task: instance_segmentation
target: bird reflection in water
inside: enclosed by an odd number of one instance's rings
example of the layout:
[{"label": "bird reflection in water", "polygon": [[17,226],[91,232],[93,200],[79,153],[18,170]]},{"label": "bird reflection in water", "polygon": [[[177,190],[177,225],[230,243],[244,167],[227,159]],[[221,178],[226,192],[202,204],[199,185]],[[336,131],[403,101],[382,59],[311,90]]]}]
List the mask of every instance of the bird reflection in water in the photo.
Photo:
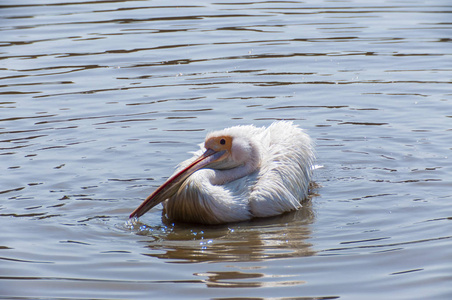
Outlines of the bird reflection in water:
[{"label": "bird reflection in water", "polygon": [[203,262],[237,262],[264,261],[269,259],[313,256],[315,252],[307,241],[311,234],[311,225],[315,218],[310,201],[305,201],[299,210],[268,218],[258,218],[245,222],[216,225],[195,225],[187,226],[183,223],[176,223],[168,224],[163,228],[148,227],[147,230],[140,230],[139,226],[147,226],[142,223],[134,229],[148,238],[145,247],[149,250],[144,255],[165,260],[196,263]]},{"label": "bird reflection in water", "polygon": [[[204,225],[186,226],[186,224],[176,224],[168,225],[166,231],[150,231],[142,254],[152,259],[158,258],[173,263],[209,263],[208,271],[201,271],[193,274],[195,278],[189,281],[204,284],[209,287],[237,288],[278,287],[296,286],[306,284],[301,274],[289,274],[285,273],[280,276],[268,273],[267,263],[275,259],[284,259],[289,265],[292,258],[296,260],[301,257],[308,257],[317,254],[308,240],[311,236],[311,225],[314,221],[314,214],[310,202],[306,201],[299,210],[286,213],[275,217],[254,219],[246,222],[209,226]],[[246,262],[251,263],[247,268]],[[227,267],[223,264],[227,262]]]}]

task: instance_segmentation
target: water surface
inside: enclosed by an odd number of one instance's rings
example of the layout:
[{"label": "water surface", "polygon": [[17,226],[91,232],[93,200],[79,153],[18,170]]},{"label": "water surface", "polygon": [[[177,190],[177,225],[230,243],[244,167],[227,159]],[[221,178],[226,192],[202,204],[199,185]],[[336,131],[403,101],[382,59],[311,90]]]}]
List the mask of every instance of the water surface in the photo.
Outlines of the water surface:
[{"label": "water surface", "polygon": [[[452,243],[451,76],[451,5],[446,1],[283,1],[242,2],[92,1],[84,2],[16,1],[0,3],[0,165],[2,172],[0,183],[0,299],[143,299],[158,298],[196,299],[273,298],[325,299],[452,299]],[[268,219],[210,227],[164,222],[158,207],[141,218],[141,223],[131,226],[126,223],[129,213],[171,174],[176,164],[190,156],[209,131],[240,124],[266,126],[279,119],[291,120],[306,130],[316,142],[319,168],[315,173],[316,188],[310,201],[299,211]]]}]

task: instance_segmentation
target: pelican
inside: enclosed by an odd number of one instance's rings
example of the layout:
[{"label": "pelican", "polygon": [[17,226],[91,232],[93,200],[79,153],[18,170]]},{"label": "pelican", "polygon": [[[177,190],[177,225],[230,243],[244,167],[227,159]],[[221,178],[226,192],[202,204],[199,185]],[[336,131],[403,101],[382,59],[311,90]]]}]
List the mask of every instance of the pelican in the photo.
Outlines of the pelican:
[{"label": "pelican", "polygon": [[315,155],[313,141],[302,129],[288,121],[276,121],[266,128],[249,125],[235,126],[207,134],[204,144],[200,144],[200,150],[194,153],[193,157],[181,163],[172,176],[144,200],[142,204],[131,213],[130,218],[138,218],[163,201],[163,215],[173,221],[206,224],[217,224],[244,221],[254,218],[274,216],[301,208],[301,200],[307,198]]}]

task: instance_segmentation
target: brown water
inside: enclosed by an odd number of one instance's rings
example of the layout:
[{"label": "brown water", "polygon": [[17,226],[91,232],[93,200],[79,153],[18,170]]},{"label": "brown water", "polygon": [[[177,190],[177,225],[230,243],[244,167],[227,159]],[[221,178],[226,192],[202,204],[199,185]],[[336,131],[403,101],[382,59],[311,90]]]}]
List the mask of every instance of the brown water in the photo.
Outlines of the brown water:
[{"label": "brown water", "polygon": [[[451,9],[450,1],[302,1],[220,2],[114,1],[60,2],[0,1],[0,228],[0,299],[241,299],[245,298],[346,299],[452,299],[452,108]],[[129,213],[170,174],[177,163],[189,157],[208,131],[240,124],[268,125],[275,119],[289,119],[307,130],[317,143],[318,164],[324,166],[314,174],[318,185],[310,202],[299,211],[273,218],[211,227],[164,223],[159,208],[151,210],[135,227],[126,224]]]}]

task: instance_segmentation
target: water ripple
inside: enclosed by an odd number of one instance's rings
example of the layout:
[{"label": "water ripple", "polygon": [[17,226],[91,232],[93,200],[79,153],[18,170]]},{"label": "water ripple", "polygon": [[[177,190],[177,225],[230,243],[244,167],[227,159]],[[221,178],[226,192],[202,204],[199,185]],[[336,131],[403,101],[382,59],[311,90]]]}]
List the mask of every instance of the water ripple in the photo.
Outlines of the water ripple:
[{"label": "water ripple", "polygon": [[[450,191],[452,166],[450,160],[450,76],[450,4],[445,0],[387,3],[323,1],[198,2],[175,6],[163,1],[139,1],[29,2],[21,0],[1,5],[0,80],[0,165],[3,175],[0,185],[0,209],[2,274],[0,281],[3,299],[73,299],[214,298],[235,298],[360,299],[368,297],[411,299],[450,299]],[[157,206],[137,222],[125,223],[132,209],[168,177],[179,162],[191,156],[209,131],[239,124],[269,125],[274,120],[293,120],[315,138],[319,168],[315,170],[316,189],[310,202],[300,211],[269,219],[212,227],[170,223]]]}]

